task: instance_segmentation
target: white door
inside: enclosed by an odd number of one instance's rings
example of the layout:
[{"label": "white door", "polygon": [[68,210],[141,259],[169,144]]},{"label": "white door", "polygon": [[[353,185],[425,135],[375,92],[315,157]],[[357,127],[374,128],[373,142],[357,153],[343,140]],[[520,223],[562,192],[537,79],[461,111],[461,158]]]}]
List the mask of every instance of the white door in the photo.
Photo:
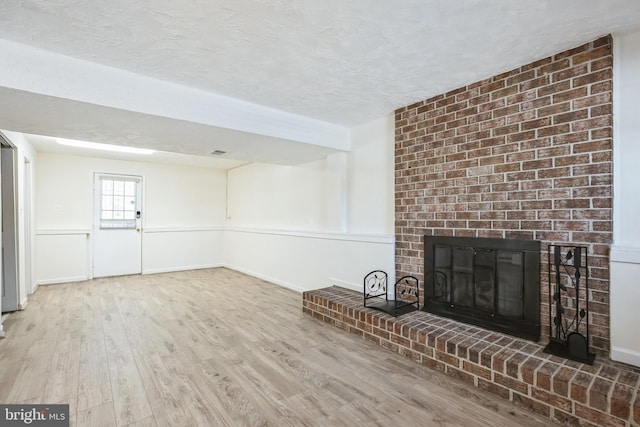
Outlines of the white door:
[{"label": "white door", "polygon": [[94,185],[94,220],[93,235],[94,239],[93,252],[93,277],[101,277],[136,274],[140,274],[142,270],[141,261],[141,202],[142,178],[138,176],[128,176],[96,173]]}]

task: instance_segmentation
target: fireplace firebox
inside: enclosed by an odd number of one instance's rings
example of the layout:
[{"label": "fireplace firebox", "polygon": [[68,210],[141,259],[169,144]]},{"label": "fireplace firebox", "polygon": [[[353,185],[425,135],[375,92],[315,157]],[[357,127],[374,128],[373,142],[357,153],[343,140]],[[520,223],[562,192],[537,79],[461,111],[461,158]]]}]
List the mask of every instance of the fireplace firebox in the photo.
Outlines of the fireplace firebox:
[{"label": "fireplace firebox", "polygon": [[425,236],[424,310],[439,315],[530,340],[537,341],[540,335],[540,241],[530,240],[457,237],[441,236]]}]

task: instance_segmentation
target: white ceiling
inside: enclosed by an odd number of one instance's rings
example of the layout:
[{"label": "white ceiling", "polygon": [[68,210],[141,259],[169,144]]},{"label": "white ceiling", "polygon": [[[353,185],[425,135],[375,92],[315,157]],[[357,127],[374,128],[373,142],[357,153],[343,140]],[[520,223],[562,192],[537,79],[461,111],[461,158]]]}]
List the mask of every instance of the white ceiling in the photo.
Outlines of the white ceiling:
[{"label": "white ceiling", "polygon": [[221,147],[239,161],[270,161],[290,164],[322,157],[335,150],[349,150],[348,128],[391,113],[394,109],[539,59],[604,35],[640,29],[640,0],[478,0],[456,1],[420,0],[377,1],[365,0],[253,0],[114,0],[99,2],[80,0],[1,0],[0,11],[0,57],[5,71],[0,71],[0,128],[80,139],[159,148],[163,150],[202,155]]}]

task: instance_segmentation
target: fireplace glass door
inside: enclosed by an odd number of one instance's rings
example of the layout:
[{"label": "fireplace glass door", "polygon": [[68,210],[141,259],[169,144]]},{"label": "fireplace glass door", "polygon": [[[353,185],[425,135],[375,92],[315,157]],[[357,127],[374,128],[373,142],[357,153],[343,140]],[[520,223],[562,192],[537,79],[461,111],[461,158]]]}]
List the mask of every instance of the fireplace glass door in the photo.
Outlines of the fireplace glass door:
[{"label": "fireplace glass door", "polygon": [[471,323],[535,340],[539,334],[539,242],[521,241],[502,239],[483,239],[425,236],[425,310],[451,317]]}]

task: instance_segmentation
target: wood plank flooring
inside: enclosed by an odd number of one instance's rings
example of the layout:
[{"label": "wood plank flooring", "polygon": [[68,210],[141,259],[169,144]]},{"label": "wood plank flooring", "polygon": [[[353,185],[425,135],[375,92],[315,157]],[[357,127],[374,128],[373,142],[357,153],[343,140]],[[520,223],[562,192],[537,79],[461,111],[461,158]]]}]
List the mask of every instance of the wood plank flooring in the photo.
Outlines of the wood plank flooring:
[{"label": "wood plank flooring", "polygon": [[0,403],[70,403],[72,426],[457,426],[544,426],[551,422],[421,366],[352,335],[326,325],[301,313],[301,295],[293,291],[223,268],[143,276],[131,276],[41,287],[29,300],[28,310],[11,314],[4,324],[6,338],[0,340]]}]

